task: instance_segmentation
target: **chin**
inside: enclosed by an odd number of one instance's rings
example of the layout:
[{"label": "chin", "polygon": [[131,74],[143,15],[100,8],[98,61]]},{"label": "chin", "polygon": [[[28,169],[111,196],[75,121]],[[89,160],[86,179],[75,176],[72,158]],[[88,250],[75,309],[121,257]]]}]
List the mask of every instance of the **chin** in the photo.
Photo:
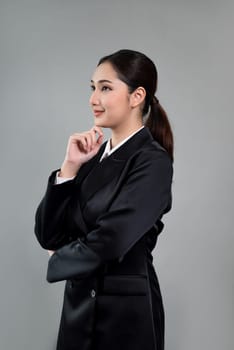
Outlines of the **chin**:
[{"label": "chin", "polygon": [[101,127],[105,128],[109,128],[111,126],[106,125],[106,123],[104,122],[100,122],[102,121],[95,120],[94,123],[95,125]]}]

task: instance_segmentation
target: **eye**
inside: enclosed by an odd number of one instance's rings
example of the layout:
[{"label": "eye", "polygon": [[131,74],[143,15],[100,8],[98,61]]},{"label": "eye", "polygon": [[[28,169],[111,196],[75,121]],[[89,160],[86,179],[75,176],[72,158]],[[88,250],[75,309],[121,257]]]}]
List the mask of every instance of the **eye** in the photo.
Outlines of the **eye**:
[{"label": "eye", "polygon": [[102,89],[102,91],[111,90],[111,88],[107,86],[103,86]]},{"label": "eye", "polygon": [[95,88],[92,84],[90,87],[93,92],[95,89]]}]

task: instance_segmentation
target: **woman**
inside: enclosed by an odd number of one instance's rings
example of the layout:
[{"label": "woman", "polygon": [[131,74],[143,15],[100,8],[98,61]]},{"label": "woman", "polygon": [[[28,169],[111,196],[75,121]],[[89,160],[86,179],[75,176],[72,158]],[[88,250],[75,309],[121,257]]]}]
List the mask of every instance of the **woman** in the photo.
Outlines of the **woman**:
[{"label": "woman", "polygon": [[[95,119],[95,125],[88,131],[73,134],[69,139],[65,158],[60,168],[53,171],[49,177],[46,192],[37,209],[35,220],[35,234],[41,246],[49,251],[50,257],[46,276],[49,283],[66,280],[61,318],[56,350],[164,350],[164,311],[161,293],[151,254],[156,244],[157,238],[164,226],[161,217],[171,209],[172,201],[171,188],[173,173],[173,136],[166,113],[154,95],[157,87],[157,72],[154,63],[142,53],[131,50],[121,50],[100,59],[92,78],[90,103]],[[101,127],[110,128],[112,132],[111,138],[103,143],[103,133]]]}]

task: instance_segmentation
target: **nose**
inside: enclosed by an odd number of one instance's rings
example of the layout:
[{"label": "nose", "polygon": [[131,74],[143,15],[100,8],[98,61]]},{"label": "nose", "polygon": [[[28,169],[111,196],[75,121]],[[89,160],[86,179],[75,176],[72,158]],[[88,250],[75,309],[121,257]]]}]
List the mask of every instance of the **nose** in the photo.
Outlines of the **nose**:
[{"label": "nose", "polygon": [[89,101],[89,102],[91,106],[94,105],[98,105],[99,103],[99,95],[97,91],[98,90],[94,90],[91,95]]}]

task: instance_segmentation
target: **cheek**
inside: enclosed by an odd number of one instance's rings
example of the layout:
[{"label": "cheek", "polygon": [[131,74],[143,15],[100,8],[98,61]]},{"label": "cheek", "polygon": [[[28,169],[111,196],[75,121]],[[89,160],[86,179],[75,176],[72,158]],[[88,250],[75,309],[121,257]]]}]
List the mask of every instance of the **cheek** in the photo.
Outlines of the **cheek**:
[{"label": "cheek", "polygon": [[118,111],[125,110],[128,108],[128,101],[126,100],[126,96],[124,96],[117,94],[119,95],[113,95],[110,99],[106,100],[106,107],[110,109]]}]

